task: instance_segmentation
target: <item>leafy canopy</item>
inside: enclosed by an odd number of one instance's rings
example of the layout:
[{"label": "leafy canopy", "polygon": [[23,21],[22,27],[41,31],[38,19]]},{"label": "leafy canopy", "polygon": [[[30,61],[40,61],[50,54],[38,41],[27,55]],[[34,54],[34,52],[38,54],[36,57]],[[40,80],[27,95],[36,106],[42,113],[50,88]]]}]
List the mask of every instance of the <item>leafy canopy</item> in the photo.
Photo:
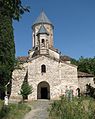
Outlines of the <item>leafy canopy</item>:
[{"label": "leafy canopy", "polygon": [[78,66],[78,70],[83,72],[90,73],[94,75],[95,75],[95,57],[93,58],[88,58],[80,57],[78,60],[72,59],[71,63],[72,61],[72,64],[74,64]]},{"label": "leafy canopy", "polygon": [[29,8],[27,5],[26,7],[22,6],[22,4],[21,0],[0,0],[0,7],[4,14],[6,14],[6,13],[10,15],[10,17],[14,19],[19,20],[20,16],[26,11],[29,12]]}]

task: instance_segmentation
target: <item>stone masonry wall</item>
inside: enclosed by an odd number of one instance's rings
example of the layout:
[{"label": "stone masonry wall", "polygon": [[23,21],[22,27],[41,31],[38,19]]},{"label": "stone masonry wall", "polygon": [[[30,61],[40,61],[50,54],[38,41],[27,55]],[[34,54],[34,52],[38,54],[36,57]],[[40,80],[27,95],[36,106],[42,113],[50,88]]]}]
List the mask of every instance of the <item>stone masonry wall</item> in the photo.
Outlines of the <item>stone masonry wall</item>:
[{"label": "stone masonry wall", "polygon": [[[25,67],[21,70],[15,70],[13,73],[13,77],[14,79],[12,83],[12,89],[11,98],[16,98],[21,99],[21,96],[18,94],[21,88],[21,86],[24,80],[27,71],[28,69],[28,81],[31,86],[32,84],[33,89],[33,93],[29,95],[28,99],[31,100],[37,100],[37,88],[39,83],[44,81],[48,83],[50,87],[50,99],[59,99],[59,97],[65,93],[66,85],[69,87],[70,86],[72,86],[73,91],[74,89],[74,94],[75,96],[75,91],[78,86],[77,71],[77,67],[74,66],[70,64],[68,64],[64,62],[62,63],[50,58],[46,56],[41,56],[37,58],[35,58],[29,62],[24,64],[23,67]],[[46,73],[41,73],[41,65],[43,65],[43,63],[46,67]]]},{"label": "stone masonry wall", "polygon": [[[33,87],[34,91],[30,96],[31,99],[37,99],[37,87],[40,82],[45,81],[48,83],[49,83],[50,87],[50,93],[51,97],[50,98],[54,97],[54,93],[53,95],[52,90],[55,92],[55,97],[59,92],[56,88],[59,84],[60,86],[61,81],[59,77],[59,70],[58,66],[59,68],[59,63],[47,57],[43,56],[41,57],[40,57],[30,62],[28,66],[28,74],[29,72],[28,76],[28,80],[29,82]],[[41,65],[44,65],[42,64],[46,65],[46,73],[41,73]],[[55,90],[57,91],[54,91]]]},{"label": "stone masonry wall", "polygon": [[[50,87],[50,99],[59,99],[59,97],[65,93],[66,86],[70,87],[73,89],[74,93],[75,96],[76,94],[76,90],[78,87],[82,90],[80,91],[83,92],[85,91],[85,85],[91,83],[92,86],[95,87],[94,80],[93,82],[93,77],[82,77],[78,78],[77,73],[77,67],[68,63],[64,62],[59,62],[49,57],[45,56],[40,56],[38,57],[33,59],[29,62],[28,63],[24,63],[23,66],[22,70],[18,69],[19,70],[14,70],[13,75],[12,85],[12,89],[11,98],[19,99],[23,98],[19,94],[21,87],[22,84],[24,80],[27,71],[28,69],[28,80],[29,84],[33,86],[33,92],[29,97],[28,99],[31,100],[36,100],[37,98],[37,88],[39,83],[44,81],[48,83]],[[41,73],[41,65],[43,65],[43,63],[46,67],[46,73]]]},{"label": "stone masonry wall", "polygon": [[23,83],[27,70],[27,63],[24,64],[22,69],[17,69],[13,71],[13,76],[12,74],[13,79],[12,80],[12,84],[11,97],[9,98],[14,99],[21,99],[22,98],[21,95],[19,95],[22,83]]},{"label": "stone masonry wall", "polygon": [[[49,40],[49,45],[51,47],[53,46],[53,29],[52,29],[52,26],[48,24],[44,24],[45,29],[45,27],[49,34],[49,38],[48,39]],[[38,39],[36,35],[38,32],[41,26],[41,24],[36,25],[35,30],[33,32],[36,32],[32,34],[35,34],[35,41],[33,40],[33,44],[34,44],[34,42],[35,42],[35,45],[39,44],[37,42],[38,42]],[[33,37],[34,37],[34,36]],[[34,39],[34,38],[33,39]]]},{"label": "stone masonry wall", "polygon": [[81,93],[82,93],[86,91],[86,84],[89,84],[90,82],[91,86],[95,87],[94,80],[93,82],[93,77],[81,77],[78,79],[79,85],[79,89],[80,87]]},{"label": "stone masonry wall", "polygon": [[64,63],[62,63],[61,66],[61,77],[62,83],[63,87],[62,85],[62,91],[64,95],[66,86],[69,88],[70,86],[73,90],[74,95],[76,95],[76,89],[78,88],[78,84],[77,71],[77,67],[73,65]]},{"label": "stone masonry wall", "polygon": [[[64,92],[62,92],[64,88],[65,91],[65,87],[66,85],[70,86],[74,86],[74,88],[77,88],[78,84],[77,75],[77,68],[64,63],[60,64],[60,63],[47,57],[43,56],[41,57],[40,57],[36,59],[31,61],[28,66],[28,79],[29,83],[33,86],[34,91],[30,96],[31,99],[37,99],[37,87],[40,82],[45,81],[49,83],[50,87],[50,99],[55,99],[59,97]],[[44,65],[42,64],[46,65],[46,73],[41,73],[41,65]],[[62,76],[63,75],[65,76]]]}]

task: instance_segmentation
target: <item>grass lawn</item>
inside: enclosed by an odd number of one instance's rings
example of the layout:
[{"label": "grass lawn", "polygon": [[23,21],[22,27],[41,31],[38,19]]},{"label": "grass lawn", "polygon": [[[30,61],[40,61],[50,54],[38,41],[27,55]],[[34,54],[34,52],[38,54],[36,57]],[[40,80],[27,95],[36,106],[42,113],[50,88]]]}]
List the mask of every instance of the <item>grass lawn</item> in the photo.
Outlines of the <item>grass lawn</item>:
[{"label": "grass lawn", "polygon": [[50,114],[49,112],[49,119],[95,119],[95,99],[89,98],[91,97],[85,97],[75,98],[74,97],[72,101],[68,101],[65,97],[61,97],[61,100],[57,101],[56,101],[52,104],[50,109],[49,110]]},{"label": "grass lawn", "polygon": [[23,119],[24,115],[32,109],[26,104],[14,104],[12,103],[11,105],[11,103],[6,107],[3,106],[3,102],[1,100],[0,103],[0,119]]}]

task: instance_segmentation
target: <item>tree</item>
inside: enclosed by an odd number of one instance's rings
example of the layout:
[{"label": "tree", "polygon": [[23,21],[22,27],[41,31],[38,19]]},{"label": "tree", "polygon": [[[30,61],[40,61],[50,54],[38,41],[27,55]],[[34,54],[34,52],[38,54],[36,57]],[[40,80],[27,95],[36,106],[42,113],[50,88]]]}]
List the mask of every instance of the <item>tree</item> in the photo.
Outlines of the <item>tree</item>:
[{"label": "tree", "polygon": [[84,72],[92,74],[95,76],[95,57],[93,58],[88,58],[80,57],[78,60],[72,59],[71,63],[77,65],[78,66],[78,70]]},{"label": "tree", "polygon": [[28,83],[29,82],[23,81],[23,83],[21,87],[20,94],[20,96],[21,94],[23,98],[23,102],[25,99],[28,99],[28,95],[32,93],[33,91],[32,85],[31,87]]},{"label": "tree", "polygon": [[26,8],[22,6],[21,1],[22,0],[0,0],[0,97],[1,98],[3,99],[5,94],[4,95],[5,90],[3,91],[1,91],[2,89],[6,89],[4,88],[7,83],[12,79],[12,71],[14,70],[15,54],[15,47],[14,38],[13,31],[12,20],[15,19],[13,20],[18,20],[18,22],[20,17],[25,11],[29,11],[27,6]]}]

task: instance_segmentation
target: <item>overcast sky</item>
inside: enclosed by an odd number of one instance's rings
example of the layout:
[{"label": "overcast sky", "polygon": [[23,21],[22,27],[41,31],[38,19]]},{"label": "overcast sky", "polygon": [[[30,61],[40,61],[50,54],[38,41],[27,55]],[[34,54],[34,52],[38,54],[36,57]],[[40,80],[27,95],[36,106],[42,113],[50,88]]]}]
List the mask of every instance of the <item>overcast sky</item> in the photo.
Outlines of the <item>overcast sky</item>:
[{"label": "overcast sky", "polygon": [[24,5],[27,6],[31,6],[30,13],[25,13],[22,17],[19,22],[15,21],[14,22],[13,24],[14,28],[15,41],[16,49],[16,56],[27,56],[28,54],[28,50],[31,49],[32,49],[32,31],[31,27],[33,23],[39,15],[42,9],[44,9],[45,12],[48,17],[54,26],[54,47],[59,49],[63,55],[67,55],[74,58],[78,59],[80,56],[87,57],[94,57],[95,55],[95,0],[22,0]]}]

